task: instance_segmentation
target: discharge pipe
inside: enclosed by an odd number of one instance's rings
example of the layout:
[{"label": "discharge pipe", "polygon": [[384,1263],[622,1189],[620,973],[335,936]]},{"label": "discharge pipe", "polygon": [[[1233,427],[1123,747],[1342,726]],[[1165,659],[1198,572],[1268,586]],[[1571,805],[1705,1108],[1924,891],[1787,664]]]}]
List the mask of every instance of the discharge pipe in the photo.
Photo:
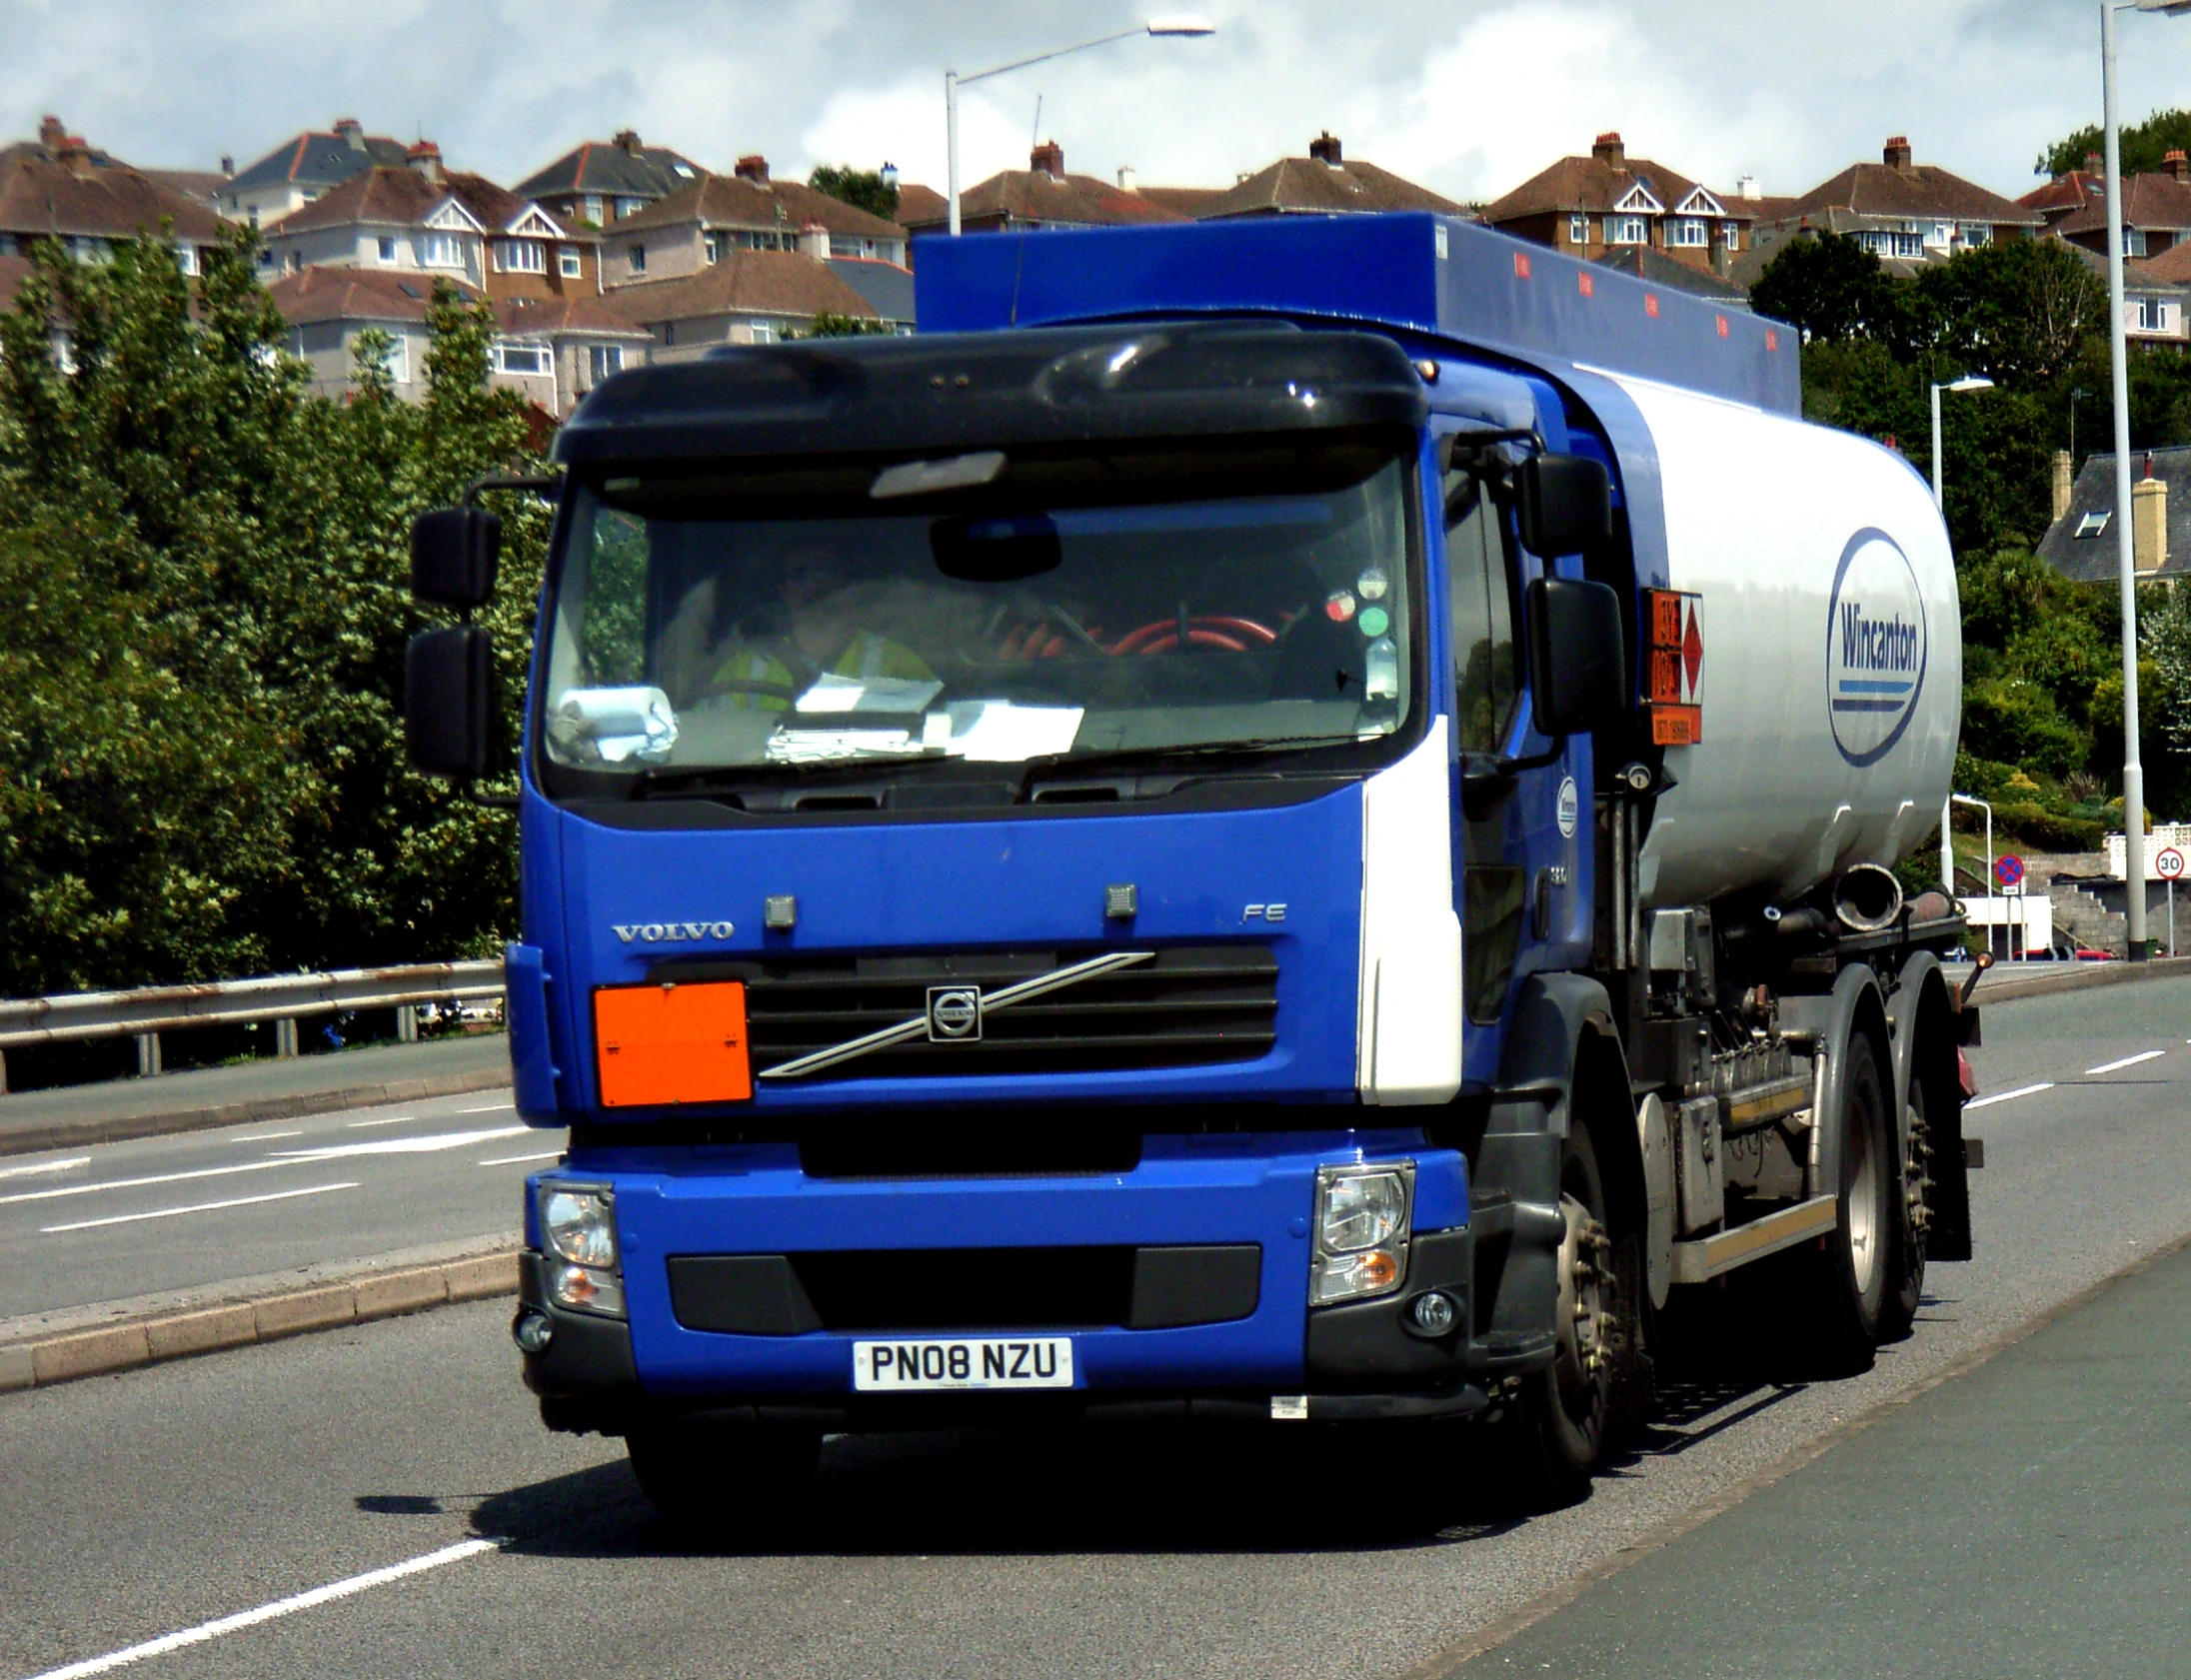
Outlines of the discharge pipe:
[{"label": "discharge pipe", "polygon": [[1900,913],[1903,905],[1903,890],[1900,882],[1890,869],[1875,864],[1857,864],[1845,871],[1833,884],[1832,899],[1835,914],[1846,927],[1859,932],[1875,931],[1890,925]]}]

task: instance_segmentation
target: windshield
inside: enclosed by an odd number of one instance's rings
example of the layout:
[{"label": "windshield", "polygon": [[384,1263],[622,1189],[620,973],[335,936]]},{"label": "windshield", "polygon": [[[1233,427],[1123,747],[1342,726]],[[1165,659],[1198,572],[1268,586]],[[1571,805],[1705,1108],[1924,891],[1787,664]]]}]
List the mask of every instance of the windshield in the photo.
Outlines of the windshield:
[{"label": "windshield", "polygon": [[857,762],[1025,762],[1118,754],[1253,752],[1369,741],[1395,732],[1409,711],[1409,459],[1396,441],[1320,441],[1214,449],[1124,451],[1013,461],[993,451],[924,462],[612,478],[580,489],[560,559],[542,721],[552,764],[610,772],[796,768]]}]

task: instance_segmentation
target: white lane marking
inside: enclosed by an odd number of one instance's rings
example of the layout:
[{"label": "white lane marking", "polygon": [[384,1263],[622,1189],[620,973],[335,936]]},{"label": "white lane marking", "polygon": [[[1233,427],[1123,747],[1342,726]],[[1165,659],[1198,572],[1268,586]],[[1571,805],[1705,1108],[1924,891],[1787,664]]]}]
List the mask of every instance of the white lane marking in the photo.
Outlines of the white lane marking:
[{"label": "white lane marking", "polygon": [[409,1122],[416,1116],[405,1114],[395,1116],[347,1122],[347,1129],[363,1129]]},{"label": "white lane marking", "polygon": [[230,1140],[238,1143],[266,1141],[303,1135],[303,1128],[289,1129],[238,1135]]},{"label": "white lane marking", "polygon": [[40,1228],[41,1234],[56,1234],[133,1222],[253,1205],[359,1187],[355,1181],[345,1181],[253,1196],[89,1219]]},{"label": "white lane marking", "polygon": [[172,1173],[103,1181],[0,1195],[0,1206],[33,1201],[75,1196],[109,1190],[139,1187],[265,1170],[299,1164],[287,1159],[271,1159],[225,1166],[185,1170]]},{"label": "white lane marking", "polygon": [[32,1164],[0,1169],[0,1180],[56,1174],[87,1166],[90,1161],[90,1156],[79,1156]]},{"label": "white lane marking", "polygon": [[560,1159],[565,1151],[560,1150],[495,1157],[480,1160],[476,1164],[485,1167]]},{"label": "white lane marking", "polygon": [[483,1128],[466,1131],[325,1146],[277,1153],[286,1161],[316,1161],[367,1155],[435,1152],[527,1133],[534,1128],[522,1124],[504,1127]]},{"label": "white lane marking", "polygon": [[510,1110],[514,1109],[514,1101],[503,1101],[481,1105],[466,1107],[455,1110],[457,1114],[463,1115]]},{"label": "white lane marking", "polygon": [[2055,1088],[2054,1082],[2043,1082],[2022,1087],[1969,1101],[1964,1104],[1964,1113],[1978,1108]]},{"label": "white lane marking", "polygon": [[2087,1076],[2102,1074],[2118,1070],[2164,1056],[2166,1052],[2160,1049],[2155,1049],[2126,1057],[2084,1070]]},{"label": "white lane marking", "polygon": [[85,1680],[138,1662],[391,1583],[487,1551],[497,1550],[503,1542],[489,1539],[473,1539],[379,1569],[354,1576],[97,1657],[43,1672],[30,1680]]}]

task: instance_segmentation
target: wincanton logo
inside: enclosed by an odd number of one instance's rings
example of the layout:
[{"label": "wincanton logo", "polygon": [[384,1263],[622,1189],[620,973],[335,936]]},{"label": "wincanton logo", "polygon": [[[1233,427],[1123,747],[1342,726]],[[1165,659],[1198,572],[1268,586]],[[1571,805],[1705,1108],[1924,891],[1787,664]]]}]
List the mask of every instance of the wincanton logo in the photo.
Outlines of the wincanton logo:
[{"label": "wincanton logo", "polygon": [[1830,725],[1837,748],[1846,762],[1861,769],[1879,761],[1898,743],[1914,715],[1927,669],[1928,641],[1923,601],[1914,571],[1902,550],[1882,531],[1867,527],[1850,538],[1839,560],[1829,606],[1826,669]]}]

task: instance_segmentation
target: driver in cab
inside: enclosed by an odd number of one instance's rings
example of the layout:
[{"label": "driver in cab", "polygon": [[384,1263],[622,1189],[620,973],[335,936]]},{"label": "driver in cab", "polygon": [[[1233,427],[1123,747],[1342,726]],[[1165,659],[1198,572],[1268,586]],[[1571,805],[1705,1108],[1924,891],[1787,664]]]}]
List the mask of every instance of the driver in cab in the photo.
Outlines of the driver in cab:
[{"label": "driver in cab", "polygon": [[[703,697],[737,710],[786,711],[821,677],[933,681],[936,675],[916,652],[874,627],[886,617],[888,584],[865,576],[857,562],[825,539],[804,539],[789,547],[778,560],[774,593],[739,618],[715,653],[713,670],[701,665]],[[712,617],[715,580],[709,578],[696,588],[685,607]]]}]

